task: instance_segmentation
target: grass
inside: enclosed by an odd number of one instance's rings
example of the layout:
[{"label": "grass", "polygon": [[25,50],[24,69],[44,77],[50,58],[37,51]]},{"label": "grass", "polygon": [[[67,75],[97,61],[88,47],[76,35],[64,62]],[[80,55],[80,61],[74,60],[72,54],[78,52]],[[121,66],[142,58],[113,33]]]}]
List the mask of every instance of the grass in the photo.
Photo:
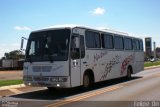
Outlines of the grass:
[{"label": "grass", "polygon": [[23,82],[22,78],[21,80],[1,80],[0,83],[0,87],[4,86],[13,85],[22,84]]},{"label": "grass", "polygon": [[144,63],[144,67],[148,67],[160,65],[160,61],[156,61],[154,62],[146,62]]}]

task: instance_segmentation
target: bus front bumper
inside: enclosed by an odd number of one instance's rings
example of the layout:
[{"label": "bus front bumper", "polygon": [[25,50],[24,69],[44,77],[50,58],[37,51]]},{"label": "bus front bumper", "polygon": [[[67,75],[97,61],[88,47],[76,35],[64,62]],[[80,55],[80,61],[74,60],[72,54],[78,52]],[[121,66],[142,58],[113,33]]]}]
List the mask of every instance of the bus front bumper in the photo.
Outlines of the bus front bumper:
[{"label": "bus front bumper", "polygon": [[40,77],[26,76],[28,77],[23,77],[24,83],[25,85],[29,86],[44,87],[48,87],[63,88],[70,88],[71,87],[70,83],[69,79],[70,81],[69,77]]}]

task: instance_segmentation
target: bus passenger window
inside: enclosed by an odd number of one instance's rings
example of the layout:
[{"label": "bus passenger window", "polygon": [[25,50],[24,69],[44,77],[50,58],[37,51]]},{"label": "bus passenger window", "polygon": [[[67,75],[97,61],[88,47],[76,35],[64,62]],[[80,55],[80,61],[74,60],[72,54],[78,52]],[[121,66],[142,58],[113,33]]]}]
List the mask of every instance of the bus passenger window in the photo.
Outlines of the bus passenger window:
[{"label": "bus passenger window", "polygon": [[112,34],[102,34],[102,47],[106,49],[113,49],[113,38]]},{"label": "bus passenger window", "polygon": [[100,38],[100,34],[96,32],[88,31],[85,32],[85,36],[86,44],[87,48],[100,48],[101,47]]},{"label": "bus passenger window", "polygon": [[117,36],[115,36],[114,39],[114,45],[115,49],[123,49],[124,48],[123,37]]}]

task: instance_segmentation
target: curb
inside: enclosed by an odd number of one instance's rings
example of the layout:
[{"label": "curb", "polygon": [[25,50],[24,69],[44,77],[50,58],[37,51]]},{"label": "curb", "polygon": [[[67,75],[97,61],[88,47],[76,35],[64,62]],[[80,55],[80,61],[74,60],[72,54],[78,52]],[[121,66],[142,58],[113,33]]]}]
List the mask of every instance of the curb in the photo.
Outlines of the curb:
[{"label": "curb", "polygon": [[0,91],[5,90],[16,88],[18,88],[27,87],[23,84],[19,84],[17,85],[12,85],[0,87]]}]

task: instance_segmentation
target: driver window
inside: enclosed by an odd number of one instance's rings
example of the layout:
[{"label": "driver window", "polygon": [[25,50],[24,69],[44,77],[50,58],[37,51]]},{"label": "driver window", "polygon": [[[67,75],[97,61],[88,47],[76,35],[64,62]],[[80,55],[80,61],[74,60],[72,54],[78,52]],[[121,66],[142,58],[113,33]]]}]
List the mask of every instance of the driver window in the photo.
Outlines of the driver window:
[{"label": "driver window", "polygon": [[77,42],[81,42],[79,40],[79,36],[77,35],[73,35],[71,41],[71,58],[74,59],[79,59],[80,57],[80,48],[78,46],[79,43]]},{"label": "driver window", "polygon": [[71,58],[74,59],[84,58],[85,56],[85,51],[84,40],[84,36],[80,35],[81,36],[75,35],[73,37],[72,35],[71,46]]}]

